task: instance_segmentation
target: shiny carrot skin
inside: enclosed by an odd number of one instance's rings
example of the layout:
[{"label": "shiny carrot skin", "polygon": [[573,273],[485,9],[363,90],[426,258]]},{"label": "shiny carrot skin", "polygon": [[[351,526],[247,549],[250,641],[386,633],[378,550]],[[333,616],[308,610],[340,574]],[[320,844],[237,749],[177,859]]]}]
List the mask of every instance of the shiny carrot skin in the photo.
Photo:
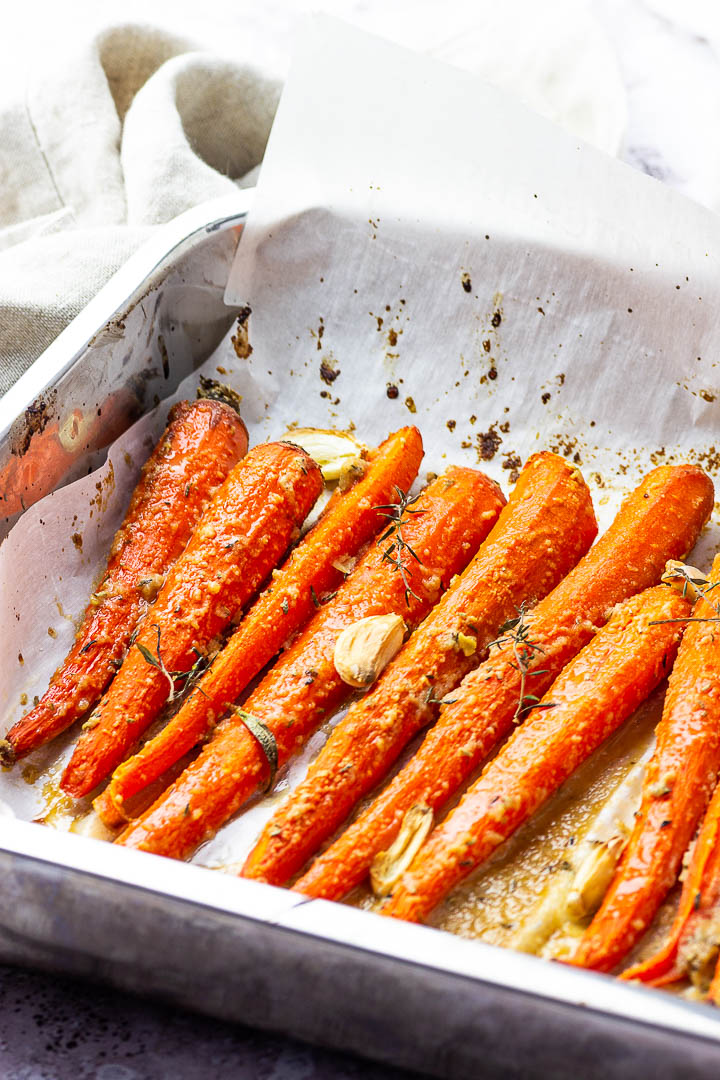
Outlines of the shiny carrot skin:
[{"label": "shiny carrot skin", "polygon": [[[571,960],[575,964],[609,972],[622,960],[649,925],[679,873],[682,857],[706,808],[720,765],[720,645],[717,622],[689,622],[669,683],[661,719],[657,729],[656,750],[648,766],[639,814],[629,841],[606,896]],[[693,612],[693,618],[719,618],[713,602],[700,597]],[[720,555],[714,561],[709,580],[713,583],[720,581]]]},{"label": "shiny carrot skin", "polygon": [[[385,557],[391,539],[372,544],[335,596],[322,607],[242,706],[273,733],[279,766],[297,752],[309,736],[352,692],[336,672],[333,653],[339,632],[361,618],[374,614],[397,613],[410,629],[419,623],[454,575],[463,569],[495,522],[504,501],[498,486],[477,470],[453,467],[430,484],[411,507],[414,512],[402,526],[402,537],[420,559],[419,563],[406,552],[402,559],[409,592],[401,575]],[[120,836],[118,843],[179,858],[187,856],[231,817],[250,796],[269,783],[269,761],[243,722],[235,715],[219,725],[212,739],[163,797]]]},{"label": "shiny carrot skin", "polygon": [[231,408],[215,400],[177,403],[170,412],[165,432],[144,466],[124,520],[113,541],[104,577],[90,602],[70,653],[54,674],[49,687],[37,705],[11,728],[0,748],[2,763],[10,764],[53,739],[96,704],[123,659],[134,627],[144,613],[169,567],[183,551],[207,503],[247,449],[247,432],[241,419]]},{"label": "shiny carrot skin", "polygon": [[[516,605],[545,596],[588,549],[598,531],[589,493],[580,472],[555,454],[543,453],[530,458],[494,530],[471,563],[382,676],[374,690],[351,707],[312,766],[307,777],[269,823],[243,869],[243,874],[278,884],[289,879],[345,819],[358,800],[385,776],[409,740],[437,715],[439,699],[454,689],[482,657],[501,624],[516,613]],[[351,887],[355,864],[352,846],[344,849],[333,884],[340,896]]]},{"label": "shiny carrot skin", "polygon": [[107,822],[122,820],[123,803],[162,775],[206,735],[263,667],[279,652],[284,642],[315,613],[320,597],[338,588],[344,577],[337,564],[352,556],[383,527],[386,521],[377,507],[394,499],[396,486],[406,493],[414,482],[423,456],[422,439],[416,427],[405,427],[392,434],[372,453],[364,474],[347,492],[336,491],[321,518],[298,545],[248,611],[214,663],[167,725],[133,757],[118,767],[106,791],[96,801],[96,809]]},{"label": "shiny carrot skin", "polygon": [[455,886],[484,861],[560,787],[583,761],[636,710],[672,667],[682,633],[681,619],[690,615],[691,603],[661,584],[625,601],[597,634],[563,670],[543,698],[466,793],[459,804],[432,833],[394,890],[382,913],[409,921],[422,921]]},{"label": "shiny carrot skin", "polygon": [[[619,978],[626,980],[638,980],[658,987],[687,977],[697,953],[696,943],[701,945],[709,930],[713,930],[712,942],[717,945],[717,920],[720,907],[720,783],[711,800],[690,859],[677,912],[667,940],[660,950],[648,959],[623,971]],[[720,982],[718,977],[719,965],[711,987],[711,998],[717,1005]]]},{"label": "shiny carrot skin", "polygon": [[[605,623],[615,605],[636,592],[657,583],[669,558],[682,558],[693,545],[713,506],[713,484],[702,470],[691,465],[654,469],[624,502],[610,528],[560,584],[528,616],[532,640],[545,651],[534,654],[527,682],[531,693],[540,699],[566,664],[589,642],[598,627]],[[512,644],[493,648],[488,659],[467,676],[452,694],[453,703],[441,706],[439,718],[413,757],[361,815],[296,884],[296,889],[312,896],[343,895],[335,880],[357,882],[367,873],[375,856],[392,845],[406,812],[415,804],[428,805],[435,813],[458,791],[497,743],[511,731],[521,695],[521,678]],[[352,876],[341,870],[343,859],[352,859]]]},{"label": "shiny carrot skin", "polygon": [[227,627],[282,556],[323,488],[321,469],[303,450],[288,443],[268,443],[256,447],[233,469],[208,506],[188,546],[170,570],[154,606],[138,626],[138,634],[108,692],[91,717],[61,780],[62,790],[76,798],[89,793],[118,764],[171,697],[177,680],[166,672],[190,672],[199,657],[207,654],[214,638]]}]

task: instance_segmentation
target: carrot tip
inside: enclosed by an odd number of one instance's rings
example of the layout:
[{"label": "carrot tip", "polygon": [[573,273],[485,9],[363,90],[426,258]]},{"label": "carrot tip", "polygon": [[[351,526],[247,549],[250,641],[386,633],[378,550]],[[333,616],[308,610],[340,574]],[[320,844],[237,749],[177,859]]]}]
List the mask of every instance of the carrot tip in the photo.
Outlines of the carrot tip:
[{"label": "carrot tip", "polygon": [[16,763],[16,755],[14,745],[7,739],[2,739],[0,742],[0,765],[6,767],[10,767]]}]

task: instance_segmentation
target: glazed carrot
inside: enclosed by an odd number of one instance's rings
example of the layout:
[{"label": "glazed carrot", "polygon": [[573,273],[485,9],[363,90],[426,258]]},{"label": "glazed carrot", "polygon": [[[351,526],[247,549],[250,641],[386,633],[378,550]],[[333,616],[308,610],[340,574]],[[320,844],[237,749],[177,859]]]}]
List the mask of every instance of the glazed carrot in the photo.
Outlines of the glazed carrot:
[{"label": "glazed carrot", "polygon": [[173,698],[178,678],[187,677],[207,654],[215,637],[222,632],[276,565],[324,486],[319,467],[304,451],[287,443],[269,443],[254,448],[232,471],[207,508],[189,544],[169,572],[155,604],[139,624],[137,636],[105,698],[94,711],[66,769],[60,786],[67,793],[78,798],[93,789],[119,762],[167,702]]},{"label": "glazed carrot", "polygon": [[625,601],[597,634],[563,670],[538,705],[486,768],[458,805],[434,831],[397,884],[382,913],[410,921],[421,921],[445,896],[537,810],[594,750],[633,713],[672,667],[682,632],[681,620],[690,614],[692,603],[661,584]]},{"label": "glazed carrot", "polygon": [[209,500],[247,448],[247,433],[241,418],[228,406],[212,400],[177,403],[171,410],[165,432],[143,469],[122,525],[114,538],[103,580],[92,597],[70,653],[54,675],[48,689],[36,706],[9,730],[5,741],[0,744],[0,758],[7,766],[63,732],[98,701],[125,654],[132,631],[158,591],[164,575],[186,545]]},{"label": "glazed carrot", "polygon": [[[661,949],[648,959],[623,971],[619,978],[626,980],[639,980],[658,987],[697,973],[701,976],[718,948],[717,924],[720,901],[720,783],[716,788],[697,839],[693,847],[676,916],[667,940]],[[711,998],[717,1005],[719,984],[718,977],[719,966],[711,985]]]},{"label": "glazed carrot", "polygon": [[[646,775],[640,811],[626,849],[601,906],[581,940],[570,963],[605,971],[614,969],[648,927],[665,896],[675,882],[683,856],[710,798],[720,764],[720,649],[716,622],[689,621],[678,657],[670,677],[661,720],[657,729],[657,746]],[[720,619],[712,591],[709,599],[699,598],[693,612],[693,619]],[[716,557],[709,579],[712,584],[720,582],[720,556]]]},{"label": "glazed carrot", "polygon": [[[346,882],[360,882],[378,853],[391,847],[407,811],[414,805],[424,805],[437,812],[467,780],[500,739],[511,731],[514,719],[528,692],[539,699],[569,660],[592,638],[596,628],[607,620],[615,604],[658,581],[668,558],[680,558],[692,547],[713,506],[713,485],[702,470],[693,466],[665,467],[653,470],[623,504],[609,529],[567,577],[527,617],[508,629],[506,643],[492,651],[488,660],[467,676],[452,695],[454,702],[441,707],[440,717],[410,761],[349,828],[316,862],[295,887],[312,896],[341,896]],[[519,637],[529,626],[533,650],[527,646],[525,679],[518,663]],[[342,870],[343,861],[352,862],[352,872]]]},{"label": "glazed carrot", "polygon": [[[338,708],[351,692],[334,667],[334,652],[339,633],[362,618],[391,612],[401,616],[409,629],[415,626],[431,608],[452,577],[463,569],[495,522],[504,500],[496,484],[473,469],[451,467],[445,475],[432,482],[401,518],[402,571],[390,561],[398,551],[388,553],[392,537],[371,546],[333,598],[323,606],[244,703],[244,714],[269,731],[277,767],[289,759],[334,709]],[[267,753],[237,715],[220,724],[208,745],[163,796],[118,838],[121,844],[179,858],[184,857],[225,823],[249,797],[272,781]]]},{"label": "glazed carrot", "polygon": [[[373,691],[354,705],[335,730],[305,779],[267,826],[242,873],[278,884],[288,879],[344,820],[351,809],[387,772],[411,737],[437,715],[438,703],[480,661],[499,626],[516,612],[515,605],[546,595],[589,548],[597,528],[588,489],[579,471],[556,455],[543,452],[530,458],[493,532],[464,573],[385,672]],[[334,883],[341,895],[350,887],[354,866],[351,849],[336,869],[343,885]]]},{"label": "glazed carrot", "polygon": [[164,729],[132,758],[118,767],[106,791],[96,800],[95,809],[108,824],[124,820],[123,803],[158,778],[204,737],[250,682],[290,637],[315,612],[319,597],[336,589],[344,578],[342,569],[387,521],[377,507],[395,498],[395,488],[408,491],[417,474],[423,454],[422,441],[418,428],[406,427],[391,435],[371,454],[363,476],[347,491],[337,489],[320,520],[294,549],[289,558],[248,611],[214,663]]}]

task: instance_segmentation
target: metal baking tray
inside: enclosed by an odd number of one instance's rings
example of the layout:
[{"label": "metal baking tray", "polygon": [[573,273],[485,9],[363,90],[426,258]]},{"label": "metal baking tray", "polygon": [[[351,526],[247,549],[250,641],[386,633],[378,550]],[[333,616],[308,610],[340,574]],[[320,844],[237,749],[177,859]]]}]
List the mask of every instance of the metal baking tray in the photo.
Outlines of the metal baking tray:
[{"label": "metal baking tray", "polygon": [[[89,977],[203,1012],[443,1077],[557,1077],[566,1078],[709,1077],[720,1072],[720,1017],[713,1009],[591,973],[321,900],[308,900],[288,891],[4,817],[0,839],[0,961]],[[209,355],[231,326],[236,312],[223,304],[223,289],[253,193],[239,191],[236,196],[199,207],[166,224],[114,277],[0,402],[0,489],[7,512],[3,526],[5,534],[28,505],[96,465],[105,445]]]}]

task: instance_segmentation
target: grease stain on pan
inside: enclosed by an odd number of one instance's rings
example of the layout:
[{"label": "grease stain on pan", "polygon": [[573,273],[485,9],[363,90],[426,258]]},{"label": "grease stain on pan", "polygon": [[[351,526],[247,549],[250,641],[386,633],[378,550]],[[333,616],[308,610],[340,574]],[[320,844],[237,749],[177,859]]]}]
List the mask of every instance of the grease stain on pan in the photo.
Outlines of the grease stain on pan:
[{"label": "grease stain on pan", "polygon": [[43,392],[27,407],[22,415],[16,419],[11,428],[9,436],[11,454],[15,456],[23,456],[28,450],[34,436],[43,433],[49,421],[53,418],[57,399],[57,390],[53,388]]}]

